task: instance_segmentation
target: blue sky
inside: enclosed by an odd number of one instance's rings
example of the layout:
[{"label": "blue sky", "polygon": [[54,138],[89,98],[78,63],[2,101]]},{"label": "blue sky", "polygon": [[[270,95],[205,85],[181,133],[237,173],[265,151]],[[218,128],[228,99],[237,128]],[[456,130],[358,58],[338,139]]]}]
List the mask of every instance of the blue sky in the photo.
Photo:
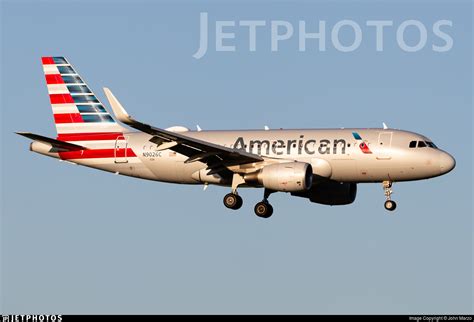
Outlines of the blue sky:
[{"label": "blue sky", "polygon": [[[1,118],[2,122],[1,311],[12,313],[286,313],[462,313],[473,312],[472,228],[472,3],[467,1],[411,2],[326,2],[294,1],[228,2],[76,1],[2,1],[1,6]],[[221,202],[228,189],[210,186],[204,193],[199,186],[172,185],[123,177],[63,163],[28,152],[28,141],[12,133],[16,130],[56,136],[39,57],[53,55],[66,56],[105,104],[102,87],[109,87],[133,116],[160,127],[179,125],[209,129],[260,128],[379,127],[385,121],[389,126],[422,133],[456,157],[457,167],[452,173],[432,180],[394,184],[397,213],[389,215],[383,208],[383,190],[379,184],[361,184],[355,204],[344,207],[326,207],[281,193],[270,196],[275,212],[270,221],[256,218],[252,206],[263,197],[260,190],[241,190],[245,205],[238,213],[226,209]],[[317,51],[316,43],[308,40],[306,52],[299,52],[297,36],[281,42],[277,53],[271,51],[270,21],[285,20],[297,28],[299,19],[315,30],[317,21],[327,21],[326,52]],[[235,37],[225,42],[236,46],[236,52],[217,52],[212,47],[202,59],[192,58],[199,45],[199,14],[207,11],[212,27],[216,20],[236,20]],[[348,53],[337,52],[330,40],[330,29],[344,18],[360,23],[363,38],[359,49]],[[396,27],[409,18],[421,21],[427,28],[427,46],[413,54],[402,51],[396,40]],[[434,52],[431,46],[444,44],[432,31],[434,22],[444,19],[453,21],[453,26],[444,29],[453,39],[453,48],[445,53]],[[364,25],[367,20],[392,20],[394,26],[384,31],[384,52],[376,52],[374,30]],[[257,32],[257,51],[248,51],[248,30],[237,26],[240,20],[265,20],[267,25]],[[407,30],[406,42],[413,45],[418,40],[414,29]],[[342,43],[349,44],[353,36],[347,29],[340,34]],[[215,34],[210,34],[209,44],[215,44]]]}]

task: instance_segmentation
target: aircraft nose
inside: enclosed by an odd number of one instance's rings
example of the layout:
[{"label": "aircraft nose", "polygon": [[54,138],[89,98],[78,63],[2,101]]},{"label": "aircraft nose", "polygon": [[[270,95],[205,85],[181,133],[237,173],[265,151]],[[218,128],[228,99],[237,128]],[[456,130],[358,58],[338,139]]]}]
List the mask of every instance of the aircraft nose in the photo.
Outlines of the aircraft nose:
[{"label": "aircraft nose", "polygon": [[440,174],[445,174],[451,171],[455,167],[456,163],[455,159],[449,154],[445,152],[441,152],[440,159]]}]

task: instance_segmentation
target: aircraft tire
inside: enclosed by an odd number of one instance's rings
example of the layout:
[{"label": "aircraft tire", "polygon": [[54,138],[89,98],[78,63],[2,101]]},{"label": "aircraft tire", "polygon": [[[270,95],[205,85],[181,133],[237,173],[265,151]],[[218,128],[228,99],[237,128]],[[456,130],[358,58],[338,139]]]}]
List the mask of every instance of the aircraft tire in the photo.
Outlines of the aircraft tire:
[{"label": "aircraft tire", "polygon": [[230,209],[236,210],[242,207],[243,203],[243,199],[238,195],[233,193],[226,194],[223,200],[225,206]]},{"label": "aircraft tire", "polygon": [[254,211],[257,216],[263,218],[268,218],[272,216],[273,212],[273,207],[267,202],[263,201],[258,203],[257,203],[254,208]]}]

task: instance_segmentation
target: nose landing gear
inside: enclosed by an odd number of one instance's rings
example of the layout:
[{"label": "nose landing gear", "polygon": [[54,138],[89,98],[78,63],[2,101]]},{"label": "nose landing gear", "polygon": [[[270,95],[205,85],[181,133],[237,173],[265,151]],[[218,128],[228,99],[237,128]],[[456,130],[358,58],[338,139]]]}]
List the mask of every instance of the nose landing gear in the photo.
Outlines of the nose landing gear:
[{"label": "nose landing gear", "polygon": [[393,192],[392,188],[391,190],[392,184],[392,182],[390,181],[384,181],[383,184],[384,193],[386,198],[386,200],[384,204],[385,209],[389,211],[393,211],[396,209],[397,205],[395,201],[391,200],[391,196]]}]

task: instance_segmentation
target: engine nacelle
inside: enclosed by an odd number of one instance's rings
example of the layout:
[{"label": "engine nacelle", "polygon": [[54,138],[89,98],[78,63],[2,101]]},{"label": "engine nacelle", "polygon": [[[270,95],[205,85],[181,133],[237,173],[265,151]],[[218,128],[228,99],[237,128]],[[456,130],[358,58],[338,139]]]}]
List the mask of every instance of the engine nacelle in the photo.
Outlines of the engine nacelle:
[{"label": "engine nacelle", "polygon": [[333,181],[319,183],[314,186],[308,191],[292,193],[292,195],[307,198],[312,202],[321,204],[330,205],[345,205],[353,203],[355,201],[357,193],[357,183],[341,183]]},{"label": "engine nacelle", "polygon": [[279,163],[266,166],[257,172],[245,175],[245,181],[249,184],[259,184],[266,188],[274,191],[291,192],[298,192],[305,191],[311,188],[313,176],[311,164],[301,162],[288,162],[286,163]]}]

